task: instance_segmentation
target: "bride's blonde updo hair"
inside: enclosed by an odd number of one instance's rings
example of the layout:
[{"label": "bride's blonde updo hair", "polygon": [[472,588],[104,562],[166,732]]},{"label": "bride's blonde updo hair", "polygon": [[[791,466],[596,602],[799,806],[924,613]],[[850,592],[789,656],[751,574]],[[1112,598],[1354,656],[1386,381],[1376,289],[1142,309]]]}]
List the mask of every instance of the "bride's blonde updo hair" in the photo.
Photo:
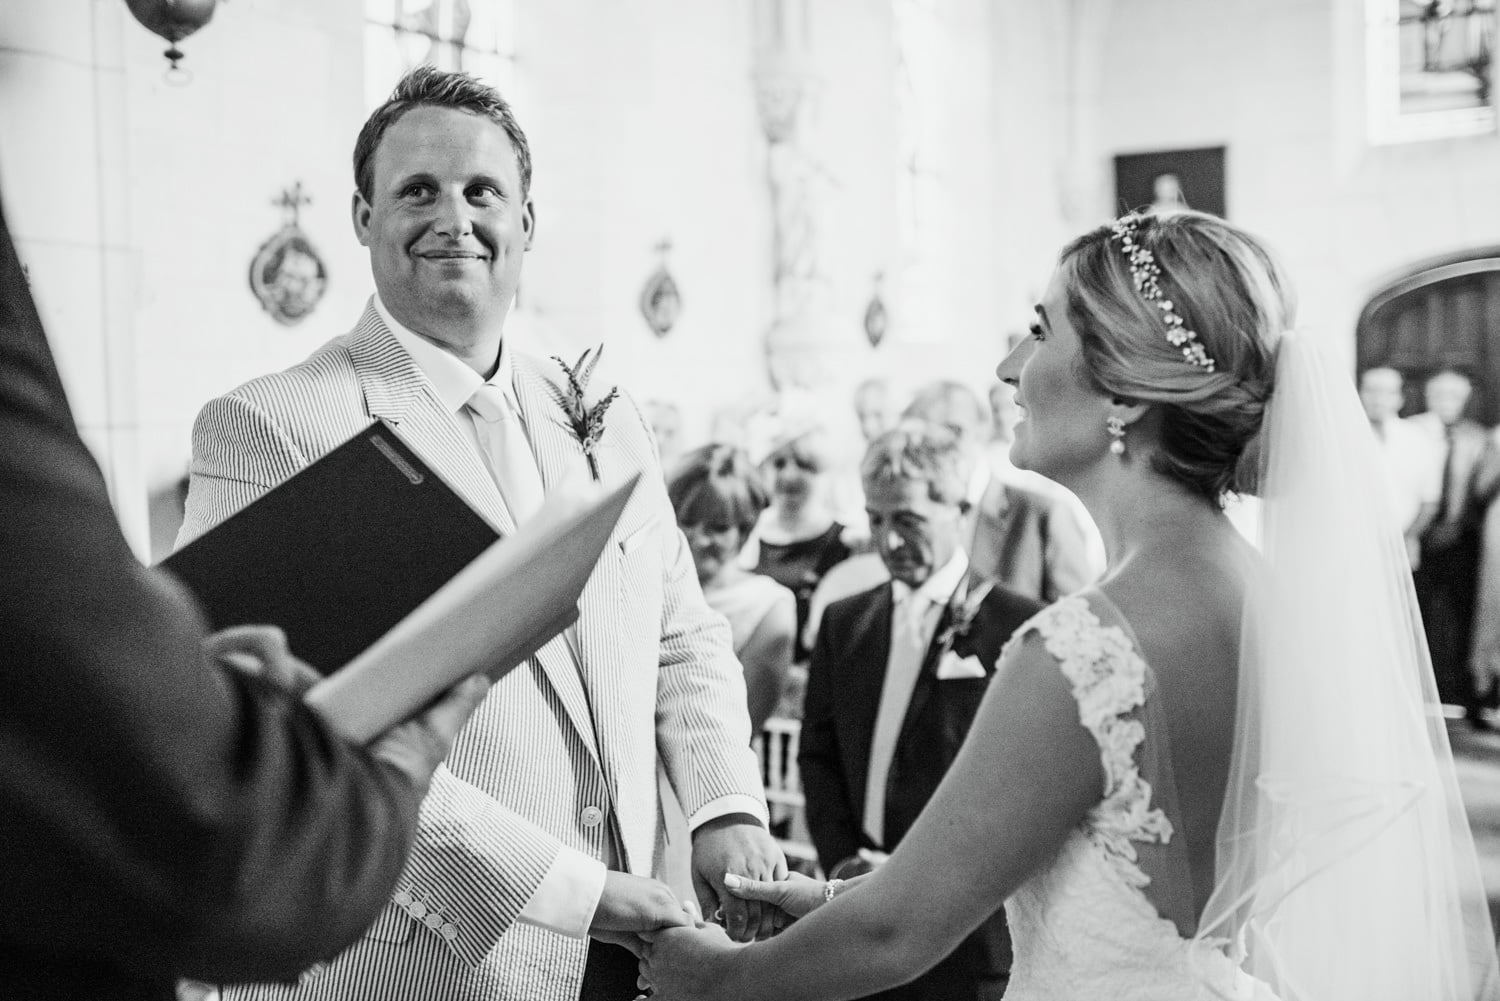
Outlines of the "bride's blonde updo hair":
[{"label": "bride's blonde updo hair", "polygon": [[1092,231],[1067,246],[1059,259],[1070,321],[1081,338],[1084,373],[1098,391],[1117,399],[1157,405],[1161,437],[1151,457],[1154,470],[1219,503],[1227,493],[1253,493],[1258,475],[1258,450],[1254,447],[1273,388],[1277,342],[1295,321],[1295,296],[1272,252],[1255,238],[1218,217],[1191,211],[1129,217],[1134,243],[1155,258],[1160,295],[1213,361],[1211,367],[1194,363],[1169,338],[1162,306],[1135,287],[1130,258],[1114,223]]}]

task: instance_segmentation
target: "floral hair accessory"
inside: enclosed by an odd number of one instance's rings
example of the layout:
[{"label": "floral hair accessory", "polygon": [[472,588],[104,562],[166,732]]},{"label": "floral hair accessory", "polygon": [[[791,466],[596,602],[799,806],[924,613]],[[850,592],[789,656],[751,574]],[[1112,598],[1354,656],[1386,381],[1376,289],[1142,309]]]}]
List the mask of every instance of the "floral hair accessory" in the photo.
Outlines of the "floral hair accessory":
[{"label": "floral hair accessory", "polygon": [[1194,331],[1188,328],[1170,300],[1166,298],[1159,284],[1161,272],[1154,255],[1136,240],[1142,218],[1140,214],[1132,213],[1118,219],[1112,226],[1113,236],[1120,240],[1122,249],[1127,259],[1133,283],[1138,293],[1159,309],[1167,328],[1166,336],[1168,341],[1179,349],[1188,362],[1210,372],[1215,372],[1215,362],[1207,353]]}]

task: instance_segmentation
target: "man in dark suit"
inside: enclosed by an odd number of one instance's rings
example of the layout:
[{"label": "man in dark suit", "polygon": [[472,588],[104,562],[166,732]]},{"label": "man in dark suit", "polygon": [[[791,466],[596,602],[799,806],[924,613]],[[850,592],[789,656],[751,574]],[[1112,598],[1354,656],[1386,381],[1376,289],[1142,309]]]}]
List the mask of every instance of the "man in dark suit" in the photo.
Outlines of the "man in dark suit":
[{"label": "man in dark suit", "polygon": [[[14,246],[0,216],[0,540],[0,882],[0,997],[7,999],[171,999],[176,979],[290,978],[353,941],[380,910],[405,864],[430,776],[488,687],[484,680],[466,682],[427,712],[362,750],[340,740],[291,693],[301,670],[273,629],[240,630],[211,640],[194,603],[166,575],[143,568],[129,551],[109,503],[101,474],[76,429]],[[214,662],[212,656],[256,665],[254,674]]]},{"label": "man in dark suit", "polygon": [[[934,793],[965,739],[1006,640],[1042,605],[1013,591],[972,578],[965,550],[967,453],[953,433],[933,425],[907,422],[873,441],[860,468],[873,541],[893,580],[831,604],[826,612],[810,664],[799,755],[809,829],[823,869],[833,877],[860,869],[860,859],[878,859],[895,848]],[[1000,997],[1010,965],[1010,945],[999,911],[943,962],[913,983],[879,996],[890,1001],[961,1001]]]},{"label": "man in dark suit", "polygon": [[1473,388],[1467,375],[1446,369],[1428,379],[1423,388],[1427,411],[1408,419],[1411,426],[1422,432],[1434,459],[1432,469],[1438,502],[1433,518],[1421,534],[1420,559],[1414,579],[1441,701],[1466,707],[1472,719],[1479,716],[1479,699],[1468,667],[1477,597],[1483,508],[1474,492],[1475,475],[1488,443],[1488,433],[1482,425],[1463,416]]}]

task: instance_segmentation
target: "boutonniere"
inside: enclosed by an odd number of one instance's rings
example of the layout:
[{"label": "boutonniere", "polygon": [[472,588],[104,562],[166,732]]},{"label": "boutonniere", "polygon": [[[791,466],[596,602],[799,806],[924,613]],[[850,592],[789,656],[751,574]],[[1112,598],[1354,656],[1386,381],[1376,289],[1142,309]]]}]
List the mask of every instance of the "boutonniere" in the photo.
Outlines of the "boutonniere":
[{"label": "boutonniere", "polygon": [[612,387],[606,395],[589,407],[586,401],[587,384],[602,353],[602,344],[599,348],[584,351],[577,362],[571,367],[559,357],[552,356],[566,375],[568,384],[564,394],[563,406],[572,430],[577,437],[588,463],[594,481],[601,479],[594,451],[604,431],[604,419],[610,405],[618,395],[618,387]]},{"label": "boutonniere", "polygon": [[982,581],[975,587],[957,590],[950,600],[947,612],[948,624],[938,638],[939,656],[947,653],[963,640],[967,639],[984,600],[994,585],[992,581]]}]

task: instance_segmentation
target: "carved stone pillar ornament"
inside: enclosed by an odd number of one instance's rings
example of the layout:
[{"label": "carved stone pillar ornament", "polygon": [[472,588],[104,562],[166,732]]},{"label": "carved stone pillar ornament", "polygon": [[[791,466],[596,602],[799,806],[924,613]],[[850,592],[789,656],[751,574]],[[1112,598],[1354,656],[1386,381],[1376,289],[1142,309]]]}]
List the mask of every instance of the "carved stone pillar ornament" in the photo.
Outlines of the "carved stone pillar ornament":
[{"label": "carved stone pillar ornament", "polygon": [[809,151],[806,133],[808,107],[816,91],[809,34],[810,12],[808,0],[757,0],[754,79],[761,125],[768,144],[767,163],[773,226],[773,319],[766,335],[767,364],[773,388],[824,383],[830,373],[829,336],[836,328],[829,315],[827,288],[819,256],[819,218],[828,174]]}]

